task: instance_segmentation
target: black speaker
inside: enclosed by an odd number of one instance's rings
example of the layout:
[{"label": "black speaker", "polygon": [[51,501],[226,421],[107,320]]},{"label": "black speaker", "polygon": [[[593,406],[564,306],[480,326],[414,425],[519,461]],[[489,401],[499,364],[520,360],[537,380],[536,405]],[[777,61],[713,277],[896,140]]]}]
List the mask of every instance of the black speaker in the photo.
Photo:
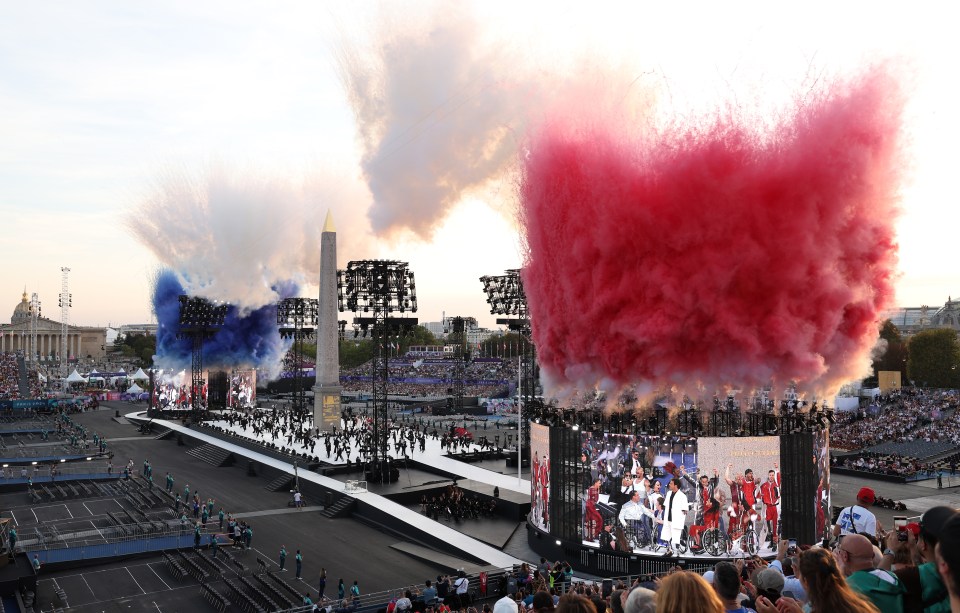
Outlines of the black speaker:
[{"label": "black speaker", "polygon": [[797,433],[780,436],[781,501],[782,523],[781,539],[796,539],[799,544],[813,544],[818,540],[816,523],[818,474],[816,465],[813,460],[813,433]]}]

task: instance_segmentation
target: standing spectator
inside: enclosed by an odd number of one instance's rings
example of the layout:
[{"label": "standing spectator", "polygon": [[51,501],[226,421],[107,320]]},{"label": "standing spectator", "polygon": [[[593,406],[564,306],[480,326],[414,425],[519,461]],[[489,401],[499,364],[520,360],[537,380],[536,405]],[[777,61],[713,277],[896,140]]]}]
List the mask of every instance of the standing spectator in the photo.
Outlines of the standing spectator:
[{"label": "standing spectator", "polygon": [[340,577],[338,585],[338,600],[343,602],[345,594],[345,588],[344,581]]},{"label": "standing spectator", "polygon": [[960,514],[950,519],[945,525],[936,548],[937,568],[947,587],[950,599],[950,613],[960,613]]},{"label": "standing spectator", "polygon": [[657,613],[723,613],[725,609],[723,604],[711,585],[699,575],[692,572],[680,571],[669,575],[662,580],[657,595]]},{"label": "standing spectator", "polygon": [[296,578],[299,579],[301,578],[302,568],[302,556],[300,550],[298,549],[295,556],[296,570]]},{"label": "standing spectator", "polygon": [[[810,613],[880,613],[878,609],[868,600],[857,593],[847,585],[834,558],[829,551],[822,549],[810,549],[801,554],[798,566],[799,575],[809,599]],[[758,598],[758,612],[763,613],[773,610],[782,613],[801,612],[801,607],[794,599],[782,598],[774,606],[765,598]]]},{"label": "standing spectator", "polygon": [[320,573],[318,584],[318,592],[319,594],[318,599],[322,602],[325,598],[325,591],[327,574],[325,569],[326,568],[322,567]]},{"label": "standing spectator", "polygon": [[[935,559],[935,552],[939,539],[946,534],[944,529],[948,522],[957,515],[950,507],[938,506],[927,510],[920,518],[920,538],[916,541],[915,552],[923,561],[921,565],[898,569],[895,573],[905,587],[907,593],[904,598],[905,610],[910,611],[921,609],[925,611],[946,611],[949,606],[949,593],[939,573]],[[909,534],[907,542],[899,543],[895,530],[887,539],[880,568],[889,569],[895,557],[896,550],[909,546]]]},{"label": "standing spectator", "polygon": [[425,606],[430,606],[436,603],[437,597],[437,593],[436,589],[432,586],[432,582],[428,579],[425,583],[425,588],[422,593],[422,598]]},{"label": "standing spectator", "polygon": [[282,544],[279,553],[279,569],[281,572],[285,572],[285,562],[287,555],[284,544],[283,546]]},{"label": "standing spectator", "polygon": [[731,563],[727,562],[718,562],[715,567],[712,584],[714,590],[722,602],[725,611],[739,613],[757,613],[752,609],[741,606],[738,599],[741,591],[741,585],[740,574],[736,567]]},{"label": "standing spectator", "polygon": [[656,592],[642,587],[635,587],[629,593],[624,608],[624,613],[656,613]]},{"label": "standing spectator", "polygon": [[456,599],[458,607],[463,608],[469,605],[470,600],[468,591],[469,587],[469,580],[463,570],[459,570],[458,573],[458,577],[454,583]]},{"label": "standing spectator", "polygon": [[353,606],[359,606],[359,602],[360,590],[357,579],[356,579],[350,589],[351,594],[353,602],[352,601]]},{"label": "standing spectator", "polygon": [[870,487],[864,487],[859,490],[857,497],[858,504],[842,509],[838,517],[834,530],[834,535],[862,534],[876,537],[878,532],[877,520],[875,516],[869,509],[875,501],[875,493]]},{"label": "standing spectator", "polygon": [[902,613],[904,588],[896,576],[892,572],[874,567],[874,547],[864,535],[852,534],[844,537],[836,551],[837,564],[846,578],[847,584],[855,591],[868,599],[884,613]]}]

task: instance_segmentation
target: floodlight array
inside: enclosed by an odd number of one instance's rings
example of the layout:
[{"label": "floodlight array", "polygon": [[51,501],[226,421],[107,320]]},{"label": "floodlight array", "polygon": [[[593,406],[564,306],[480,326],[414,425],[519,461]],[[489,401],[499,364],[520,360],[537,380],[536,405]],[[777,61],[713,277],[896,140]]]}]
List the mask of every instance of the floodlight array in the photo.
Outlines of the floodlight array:
[{"label": "floodlight array", "polygon": [[487,300],[492,314],[513,315],[523,318],[527,317],[527,304],[519,269],[505,270],[505,275],[491,276],[484,276],[479,279],[484,285],[484,290],[487,295]]},{"label": "floodlight array", "polygon": [[286,339],[291,338],[308,338],[312,336],[319,320],[318,311],[318,300],[313,298],[303,298],[298,297],[282,299],[277,305],[277,320],[281,337]]},{"label": "floodlight array", "polygon": [[386,313],[399,312],[417,312],[417,303],[414,273],[407,268],[408,264],[404,262],[389,260],[350,261],[346,269],[338,271],[337,285],[339,308],[340,312],[368,313],[378,309],[384,309]]},{"label": "floodlight array", "polygon": [[178,298],[180,303],[179,312],[179,325],[182,330],[188,330],[194,328],[215,328],[223,325],[229,305],[224,303],[215,303],[201,297],[193,297],[182,295]]}]

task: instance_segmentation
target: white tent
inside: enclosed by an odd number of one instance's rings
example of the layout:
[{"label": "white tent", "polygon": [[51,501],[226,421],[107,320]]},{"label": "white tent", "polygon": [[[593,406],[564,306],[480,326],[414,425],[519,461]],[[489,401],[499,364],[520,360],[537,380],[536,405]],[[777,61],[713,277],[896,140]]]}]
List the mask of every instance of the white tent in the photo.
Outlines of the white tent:
[{"label": "white tent", "polygon": [[141,388],[135,383],[132,386],[126,390],[126,393],[131,394],[138,394],[143,392],[144,390]]},{"label": "white tent", "polygon": [[149,376],[144,372],[142,368],[141,368],[130,378],[135,381],[141,381],[139,380],[149,381]]},{"label": "white tent", "polygon": [[79,383],[84,382],[87,380],[81,376],[75,368],[74,371],[67,377],[66,382],[71,383]]}]

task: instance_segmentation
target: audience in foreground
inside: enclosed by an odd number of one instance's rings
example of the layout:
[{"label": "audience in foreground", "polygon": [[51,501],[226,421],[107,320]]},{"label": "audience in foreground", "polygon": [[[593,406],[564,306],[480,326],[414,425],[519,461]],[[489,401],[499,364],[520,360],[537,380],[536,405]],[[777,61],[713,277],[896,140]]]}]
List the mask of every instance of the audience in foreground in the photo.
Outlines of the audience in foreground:
[{"label": "audience in foreground", "polygon": [[857,533],[846,534],[829,548],[819,545],[802,548],[798,553],[788,549],[788,541],[781,541],[776,559],[768,563],[760,558],[720,562],[703,575],[677,568],[661,577],[638,577],[631,586],[621,582],[605,595],[598,584],[550,582],[548,574],[534,573],[533,580],[521,583],[517,593],[508,593],[496,603],[492,613],[518,613],[521,609],[536,613],[667,613],[960,613],[960,513],[948,507],[934,507],[923,514],[915,528],[887,534],[881,550],[865,535]]}]

